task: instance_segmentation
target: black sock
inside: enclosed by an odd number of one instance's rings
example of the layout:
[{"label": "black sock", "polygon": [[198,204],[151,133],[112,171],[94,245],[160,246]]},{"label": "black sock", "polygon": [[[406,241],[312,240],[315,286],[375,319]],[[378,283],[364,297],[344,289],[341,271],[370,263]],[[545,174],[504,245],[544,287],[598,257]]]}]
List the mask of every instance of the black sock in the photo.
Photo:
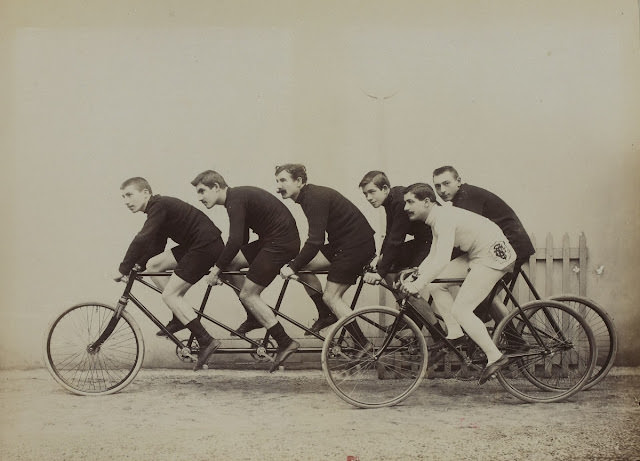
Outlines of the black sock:
[{"label": "black sock", "polygon": [[367,345],[368,341],[364,335],[356,321],[355,320],[344,326],[351,335],[354,340],[361,346]]},{"label": "black sock", "polygon": [[197,338],[200,348],[206,347],[213,339],[210,335],[202,325],[199,319],[196,318],[188,323],[186,326],[195,336]]},{"label": "black sock", "polygon": [[310,296],[310,297],[316,306],[319,316],[319,318],[323,318],[330,317],[334,315],[330,309],[324,302],[322,298],[322,293],[316,293]]},{"label": "black sock", "polygon": [[282,325],[278,321],[274,326],[268,329],[269,334],[274,338],[280,348],[284,348],[290,345],[293,341],[288,335],[285,331]]}]

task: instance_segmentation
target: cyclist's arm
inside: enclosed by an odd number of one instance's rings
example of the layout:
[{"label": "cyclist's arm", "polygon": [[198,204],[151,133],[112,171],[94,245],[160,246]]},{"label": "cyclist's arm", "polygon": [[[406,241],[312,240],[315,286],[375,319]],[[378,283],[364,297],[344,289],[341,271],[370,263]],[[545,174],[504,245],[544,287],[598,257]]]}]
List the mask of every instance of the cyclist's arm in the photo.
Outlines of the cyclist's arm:
[{"label": "cyclist's arm", "polygon": [[377,273],[383,278],[387,275],[393,263],[397,259],[402,245],[410,228],[410,222],[403,208],[396,207],[395,209],[387,211],[393,215],[387,217],[387,225],[385,237],[381,246],[380,257],[377,266]]},{"label": "cyclist's arm", "polygon": [[166,220],[167,210],[158,206],[159,204],[151,209],[145,222],[142,228],[134,238],[129,247],[122,262],[119,267],[119,272],[123,275],[128,274],[136,263],[140,264],[144,266],[149,258],[163,251],[166,244],[167,238],[161,228]]},{"label": "cyclist's arm", "polygon": [[235,202],[228,205],[227,209],[229,217],[229,236],[227,242],[223,251],[216,263],[214,269],[217,268],[217,273],[226,268],[237,254],[243,244],[248,243],[249,230],[246,224],[246,202]]},{"label": "cyclist's arm", "polygon": [[440,274],[450,261],[450,257],[454,246],[455,236],[455,223],[447,216],[442,216],[440,220],[433,226],[433,242],[428,256],[419,266],[417,279],[413,282],[415,287],[419,290],[432,281]]},{"label": "cyclist's arm", "polygon": [[303,205],[303,211],[307,217],[309,226],[308,237],[303,247],[296,258],[288,266],[296,272],[306,265],[313,259],[324,244],[329,212],[329,204],[328,200],[318,200],[316,201],[310,200]]}]

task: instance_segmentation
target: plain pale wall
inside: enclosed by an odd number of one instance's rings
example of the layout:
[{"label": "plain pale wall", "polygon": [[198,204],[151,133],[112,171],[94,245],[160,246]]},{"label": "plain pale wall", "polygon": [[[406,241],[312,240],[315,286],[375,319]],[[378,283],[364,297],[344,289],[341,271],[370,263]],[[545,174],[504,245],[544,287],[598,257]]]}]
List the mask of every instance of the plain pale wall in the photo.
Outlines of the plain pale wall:
[{"label": "plain pale wall", "polygon": [[[453,163],[467,181],[498,193],[517,211],[528,230],[541,240],[550,231],[558,242],[566,231],[576,245],[578,234],[585,232],[589,249],[588,295],[606,306],[620,330],[619,364],[640,364],[637,265],[640,255],[638,242],[640,138],[640,18],[637,1],[478,2],[474,1],[162,2],[10,1],[0,4],[0,144],[4,190],[2,240],[3,247],[0,367],[41,366],[41,338],[50,318],[67,305],[88,299],[115,303],[122,288],[104,276],[114,270],[145,216],[131,214],[122,206],[118,185],[129,176],[145,175],[157,193],[179,197],[200,207],[189,181],[203,169],[218,169],[232,185],[254,184],[274,191],[273,166],[290,160],[307,164],[311,182],[335,187],[359,206],[379,232],[382,217],[363,200],[356,184],[369,169],[385,169],[395,185],[430,180],[433,168]],[[154,338],[148,321],[137,317],[144,328],[149,364],[175,363],[172,348]],[[242,310],[230,294],[220,292],[215,309],[233,324],[242,320]],[[315,309],[297,289],[298,315],[311,320]],[[224,231],[227,224],[224,209],[207,212]],[[288,202],[305,237],[307,225],[298,207]],[[157,300],[154,309],[165,321],[169,313]],[[377,295],[370,288],[363,302],[375,302]],[[279,282],[266,293],[273,300]]]}]

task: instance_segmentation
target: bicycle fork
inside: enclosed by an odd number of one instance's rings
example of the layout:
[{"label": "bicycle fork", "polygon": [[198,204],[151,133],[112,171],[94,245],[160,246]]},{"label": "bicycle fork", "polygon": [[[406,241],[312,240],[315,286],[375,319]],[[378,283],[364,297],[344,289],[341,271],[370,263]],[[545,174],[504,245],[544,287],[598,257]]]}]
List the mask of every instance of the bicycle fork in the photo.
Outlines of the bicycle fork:
[{"label": "bicycle fork", "polygon": [[125,289],[117,304],[116,309],[114,314],[100,335],[97,340],[87,346],[87,352],[90,354],[96,354],[102,345],[114,331],[129,300],[129,294],[137,274],[142,268],[137,264],[132,270],[126,284]]}]

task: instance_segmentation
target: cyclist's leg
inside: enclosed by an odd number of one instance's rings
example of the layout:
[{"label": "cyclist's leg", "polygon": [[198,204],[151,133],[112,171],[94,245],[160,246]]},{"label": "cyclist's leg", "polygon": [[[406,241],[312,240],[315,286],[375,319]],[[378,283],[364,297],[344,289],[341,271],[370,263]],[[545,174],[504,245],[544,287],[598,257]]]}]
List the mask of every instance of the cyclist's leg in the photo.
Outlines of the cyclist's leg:
[{"label": "cyclist's leg", "polygon": [[323,296],[324,301],[337,317],[341,318],[350,314],[351,310],[348,304],[344,301],[343,296],[349,287],[355,284],[358,278],[362,273],[365,265],[369,263],[375,254],[375,244],[372,237],[371,242],[367,241],[355,247],[343,250],[341,249],[335,250],[326,244],[311,262],[321,267],[328,268],[327,282]]},{"label": "cyclist's leg", "polygon": [[[318,311],[318,318],[309,329],[317,333],[317,332],[335,323],[337,318],[331,309],[326,303],[323,298],[323,291],[322,286],[317,276],[310,274],[299,274],[301,280],[310,285],[314,289],[305,286],[305,290],[314,303]],[[313,259],[305,266],[304,270],[325,270],[329,268],[331,263],[320,250]]]},{"label": "cyclist's leg", "polygon": [[[150,272],[162,272],[174,269],[177,265],[179,260],[186,253],[187,249],[182,246],[178,246],[150,258],[146,265],[146,270]],[[175,333],[185,328],[183,322],[174,314],[171,320],[167,323],[166,327],[171,333]],[[169,277],[165,276],[151,276],[152,281],[162,293],[169,281]],[[159,330],[156,334],[158,336],[167,336],[163,330]]]},{"label": "cyclist's leg", "polygon": [[200,370],[211,355],[221,345],[220,341],[213,338],[204,327],[201,323],[195,312],[189,304],[183,297],[193,284],[184,280],[175,272],[170,278],[164,289],[162,296],[163,300],[182,324],[186,326],[197,339],[200,350],[194,370]]},{"label": "cyclist's leg", "polygon": [[[197,283],[209,270],[215,263],[224,248],[222,240],[218,239],[213,241],[200,243],[183,251],[183,246],[176,247],[171,251],[177,262],[174,268],[174,272],[167,282],[162,294],[162,299],[174,313],[182,323],[187,324],[198,317],[192,307],[184,298],[185,294],[193,284]],[[171,258],[166,259],[170,262]]]},{"label": "cyclist's leg", "polygon": [[[344,318],[353,312],[343,298],[344,295],[347,290],[353,284],[345,283],[340,283],[328,280],[325,289],[323,297],[326,304],[330,307],[337,318]],[[368,341],[356,321],[355,320],[350,324],[345,326],[355,341],[362,347],[365,352]]]},{"label": "cyclist's leg", "polygon": [[212,241],[198,242],[181,257],[161,296],[177,318],[190,330],[197,340],[200,348],[194,370],[199,370],[205,365],[209,357],[222,343],[218,340],[213,338],[202,325],[195,311],[184,297],[189,288],[209,272],[210,268],[214,265],[224,248],[224,243],[220,238]]},{"label": "cyclist's leg", "polygon": [[[509,310],[505,304],[501,301],[501,293],[503,293],[502,287],[499,287],[489,305],[488,306],[488,313],[495,322],[496,325],[509,314]],[[503,276],[503,280],[508,286],[515,277],[517,277],[523,264],[528,261],[528,257],[521,258],[517,258],[514,264],[513,270]]]},{"label": "cyclist's leg", "polygon": [[162,298],[165,303],[178,319],[185,325],[197,317],[197,316],[187,301],[183,298],[187,291],[191,288],[192,284],[184,280],[175,273],[169,277],[162,294]]},{"label": "cyclist's leg", "polygon": [[[331,263],[327,277],[327,282],[323,296],[324,301],[338,318],[342,318],[348,316],[351,312],[350,306],[346,303],[343,297],[348,288],[356,283],[357,279],[362,273],[364,266],[369,263],[375,254],[375,244],[373,238],[355,247],[337,251],[332,254],[325,250],[325,258],[328,253]],[[366,345],[368,341],[362,332],[356,321],[346,327],[356,341],[362,345]]]},{"label": "cyclist's leg", "polygon": [[331,265],[331,261],[330,260],[325,253],[326,253],[326,246],[321,249],[325,251],[319,251],[315,256],[304,268],[304,270],[310,270],[314,271],[325,270],[329,269]]},{"label": "cyclist's leg", "polygon": [[[146,265],[146,270],[150,272],[162,272],[174,269],[177,265],[180,258],[185,254],[186,250],[182,246],[178,246],[157,255],[156,255],[149,259]],[[169,277],[163,276],[152,276],[151,278],[154,284],[162,291],[169,281]]]},{"label": "cyclist's leg", "polygon": [[[456,284],[440,283],[432,283],[427,286],[427,291],[433,298],[433,303],[436,311],[440,314],[444,321],[447,328],[447,339],[457,339],[464,335],[460,325],[452,313],[454,302],[454,298],[451,292],[451,288],[459,286]],[[448,263],[448,264],[438,276],[438,278],[465,278],[469,271],[469,260],[467,255],[462,255]],[[428,298],[427,292],[422,298]]]},{"label": "cyclist's leg", "polygon": [[281,267],[291,260],[297,254],[299,245],[265,243],[250,265],[245,281],[239,296],[241,301],[251,312],[261,325],[265,327],[278,345],[278,350],[270,370],[272,372],[292,354],[298,349],[299,343],[295,341],[287,334],[270,307],[261,297],[262,292],[278,275]]},{"label": "cyclist's leg", "polygon": [[343,296],[344,294],[351,285],[337,282],[327,281],[324,293],[323,298],[326,303],[337,317],[340,318],[350,315],[351,311],[348,304],[344,301]]},{"label": "cyclist's leg", "polygon": [[464,329],[469,336],[485,353],[488,360],[488,364],[495,362],[502,357],[502,354],[496,346],[488,332],[484,323],[475,315],[474,310],[479,303],[490,293],[495,284],[504,275],[504,271],[492,268],[479,264],[472,264],[469,272],[457,295],[452,308],[452,314],[457,321]]},{"label": "cyclist's leg", "polygon": [[305,291],[314,303],[318,312],[318,321],[323,320],[327,322],[331,321],[330,325],[336,321],[335,317],[329,308],[322,299],[322,295],[323,291],[321,283],[318,277],[313,274],[300,274],[299,279],[306,284],[304,287]]},{"label": "cyclist's leg", "polygon": [[[223,275],[224,279],[229,282],[236,292],[247,316],[244,321],[235,329],[238,333],[245,334],[256,329],[262,328],[262,324],[257,320],[249,308],[245,305],[240,296],[241,290],[243,289],[246,279],[245,275]],[[247,268],[260,250],[259,241],[254,241],[249,244],[244,246],[236,255],[226,269],[232,271],[236,271]],[[230,336],[234,336],[233,332]]]},{"label": "cyclist's leg", "polygon": [[239,296],[242,303],[250,312],[257,321],[263,326],[268,329],[277,323],[277,319],[275,315],[272,311],[260,296],[265,287],[247,278],[244,283]]}]

